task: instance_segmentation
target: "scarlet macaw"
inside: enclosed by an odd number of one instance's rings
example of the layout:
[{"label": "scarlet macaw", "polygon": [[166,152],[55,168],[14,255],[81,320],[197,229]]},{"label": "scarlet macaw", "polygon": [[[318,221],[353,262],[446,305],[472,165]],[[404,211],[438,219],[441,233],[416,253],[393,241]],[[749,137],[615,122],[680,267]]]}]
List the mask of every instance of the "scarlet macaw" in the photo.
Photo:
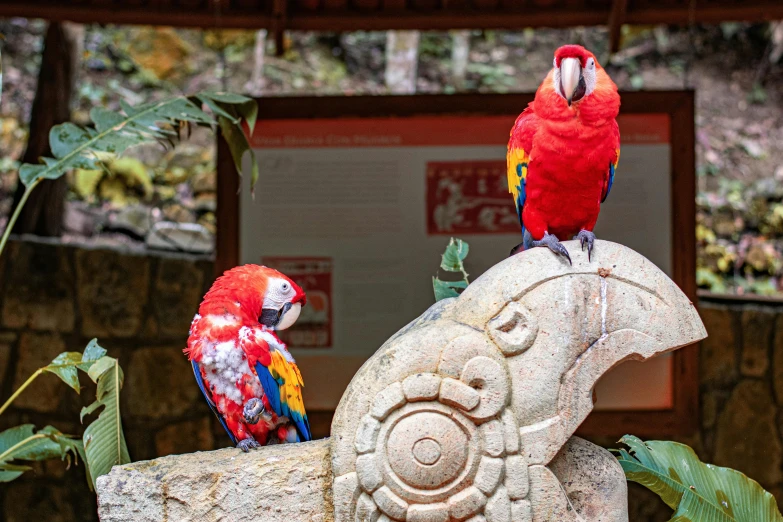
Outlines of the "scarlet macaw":
[{"label": "scarlet macaw", "polygon": [[249,264],[229,270],[217,280],[206,294],[192,323],[185,352],[190,359],[197,383],[209,405],[235,444],[244,451],[269,443],[306,441],[311,439],[310,429],[301,394],[302,378],[293,358],[275,332],[291,326],[298,318],[306,297],[302,289],[282,273],[266,267]]},{"label": "scarlet macaw", "polygon": [[587,244],[589,257],[592,252],[595,236],[593,232],[602,203],[611,190],[620,153],[620,135],[616,119],[621,103],[616,86],[591,52],[578,45],[564,45],[555,52],[553,67],[537,91],[534,100],[518,117],[511,131],[507,155],[507,175],[509,191],[513,196],[522,230],[523,242],[512,250],[511,254],[532,247],[545,246],[571,261],[568,251],[559,241],[572,238],[581,240],[582,251]]}]

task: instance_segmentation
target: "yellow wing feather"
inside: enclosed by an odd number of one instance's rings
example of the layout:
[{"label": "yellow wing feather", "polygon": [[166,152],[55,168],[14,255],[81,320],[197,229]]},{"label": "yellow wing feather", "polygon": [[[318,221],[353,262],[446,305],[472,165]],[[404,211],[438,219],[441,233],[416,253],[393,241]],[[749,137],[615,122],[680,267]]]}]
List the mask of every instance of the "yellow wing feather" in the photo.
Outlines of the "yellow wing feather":
[{"label": "yellow wing feather", "polygon": [[283,383],[280,387],[280,393],[281,403],[285,403],[291,410],[304,416],[306,415],[302,398],[301,388],[303,387],[303,380],[296,364],[287,361],[281,352],[275,350],[271,351],[271,358],[270,369],[274,377],[282,379]]},{"label": "yellow wing feather", "polygon": [[524,202],[525,197],[524,190],[524,183],[526,179],[528,171],[529,156],[523,148],[509,148],[507,154],[507,173],[508,191],[512,194],[518,212],[521,212],[520,206],[520,202]]}]

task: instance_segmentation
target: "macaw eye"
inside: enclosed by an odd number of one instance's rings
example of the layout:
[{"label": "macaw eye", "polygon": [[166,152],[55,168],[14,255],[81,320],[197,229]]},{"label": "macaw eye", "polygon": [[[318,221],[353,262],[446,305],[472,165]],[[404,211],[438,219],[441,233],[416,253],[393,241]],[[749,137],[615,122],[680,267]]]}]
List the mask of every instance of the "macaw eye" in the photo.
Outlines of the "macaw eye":
[{"label": "macaw eye", "polygon": [[287,282],[283,282],[281,286],[281,288],[283,291],[287,291],[289,288],[289,284]]},{"label": "macaw eye", "polygon": [[595,67],[595,63],[593,59],[591,58],[589,58],[587,62],[587,67],[592,69],[593,68]]}]

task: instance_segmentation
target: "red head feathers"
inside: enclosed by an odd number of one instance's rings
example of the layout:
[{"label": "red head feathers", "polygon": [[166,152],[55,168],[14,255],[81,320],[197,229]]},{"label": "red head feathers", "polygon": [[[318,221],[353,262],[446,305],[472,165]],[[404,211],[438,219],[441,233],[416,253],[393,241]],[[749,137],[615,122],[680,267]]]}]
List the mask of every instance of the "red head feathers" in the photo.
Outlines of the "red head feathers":
[{"label": "red head feathers", "polygon": [[616,86],[598,62],[594,54],[579,45],[565,45],[556,50],[552,70],[538,89],[535,105],[536,113],[545,118],[555,120],[565,120],[577,117],[584,123],[599,123],[615,118],[619,110],[620,100]]},{"label": "red head feathers", "polygon": [[206,295],[199,309],[199,315],[204,316],[214,314],[229,314],[237,316],[242,321],[257,321],[268,327],[282,329],[280,322],[292,307],[297,309],[306,304],[306,296],[302,289],[288,277],[276,270],[263,266],[249,264],[230,269],[218,278]]}]

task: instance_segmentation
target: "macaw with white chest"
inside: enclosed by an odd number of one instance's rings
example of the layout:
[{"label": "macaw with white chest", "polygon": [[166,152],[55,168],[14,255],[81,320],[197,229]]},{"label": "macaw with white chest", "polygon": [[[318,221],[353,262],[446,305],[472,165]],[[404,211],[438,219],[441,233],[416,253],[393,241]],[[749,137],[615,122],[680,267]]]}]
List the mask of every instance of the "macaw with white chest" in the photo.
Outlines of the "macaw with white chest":
[{"label": "macaw with white chest", "polygon": [[294,324],[306,302],[306,296],[299,286],[283,274],[270,268],[249,264],[229,270],[215,282],[205,296],[191,325],[186,353],[191,361],[196,380],[206,400],[236,446],[246,452],[252,448],[274,443],[307,441],[311,439],[310,427],[302,400],[303,380],[293,358],[276,333]]}]

